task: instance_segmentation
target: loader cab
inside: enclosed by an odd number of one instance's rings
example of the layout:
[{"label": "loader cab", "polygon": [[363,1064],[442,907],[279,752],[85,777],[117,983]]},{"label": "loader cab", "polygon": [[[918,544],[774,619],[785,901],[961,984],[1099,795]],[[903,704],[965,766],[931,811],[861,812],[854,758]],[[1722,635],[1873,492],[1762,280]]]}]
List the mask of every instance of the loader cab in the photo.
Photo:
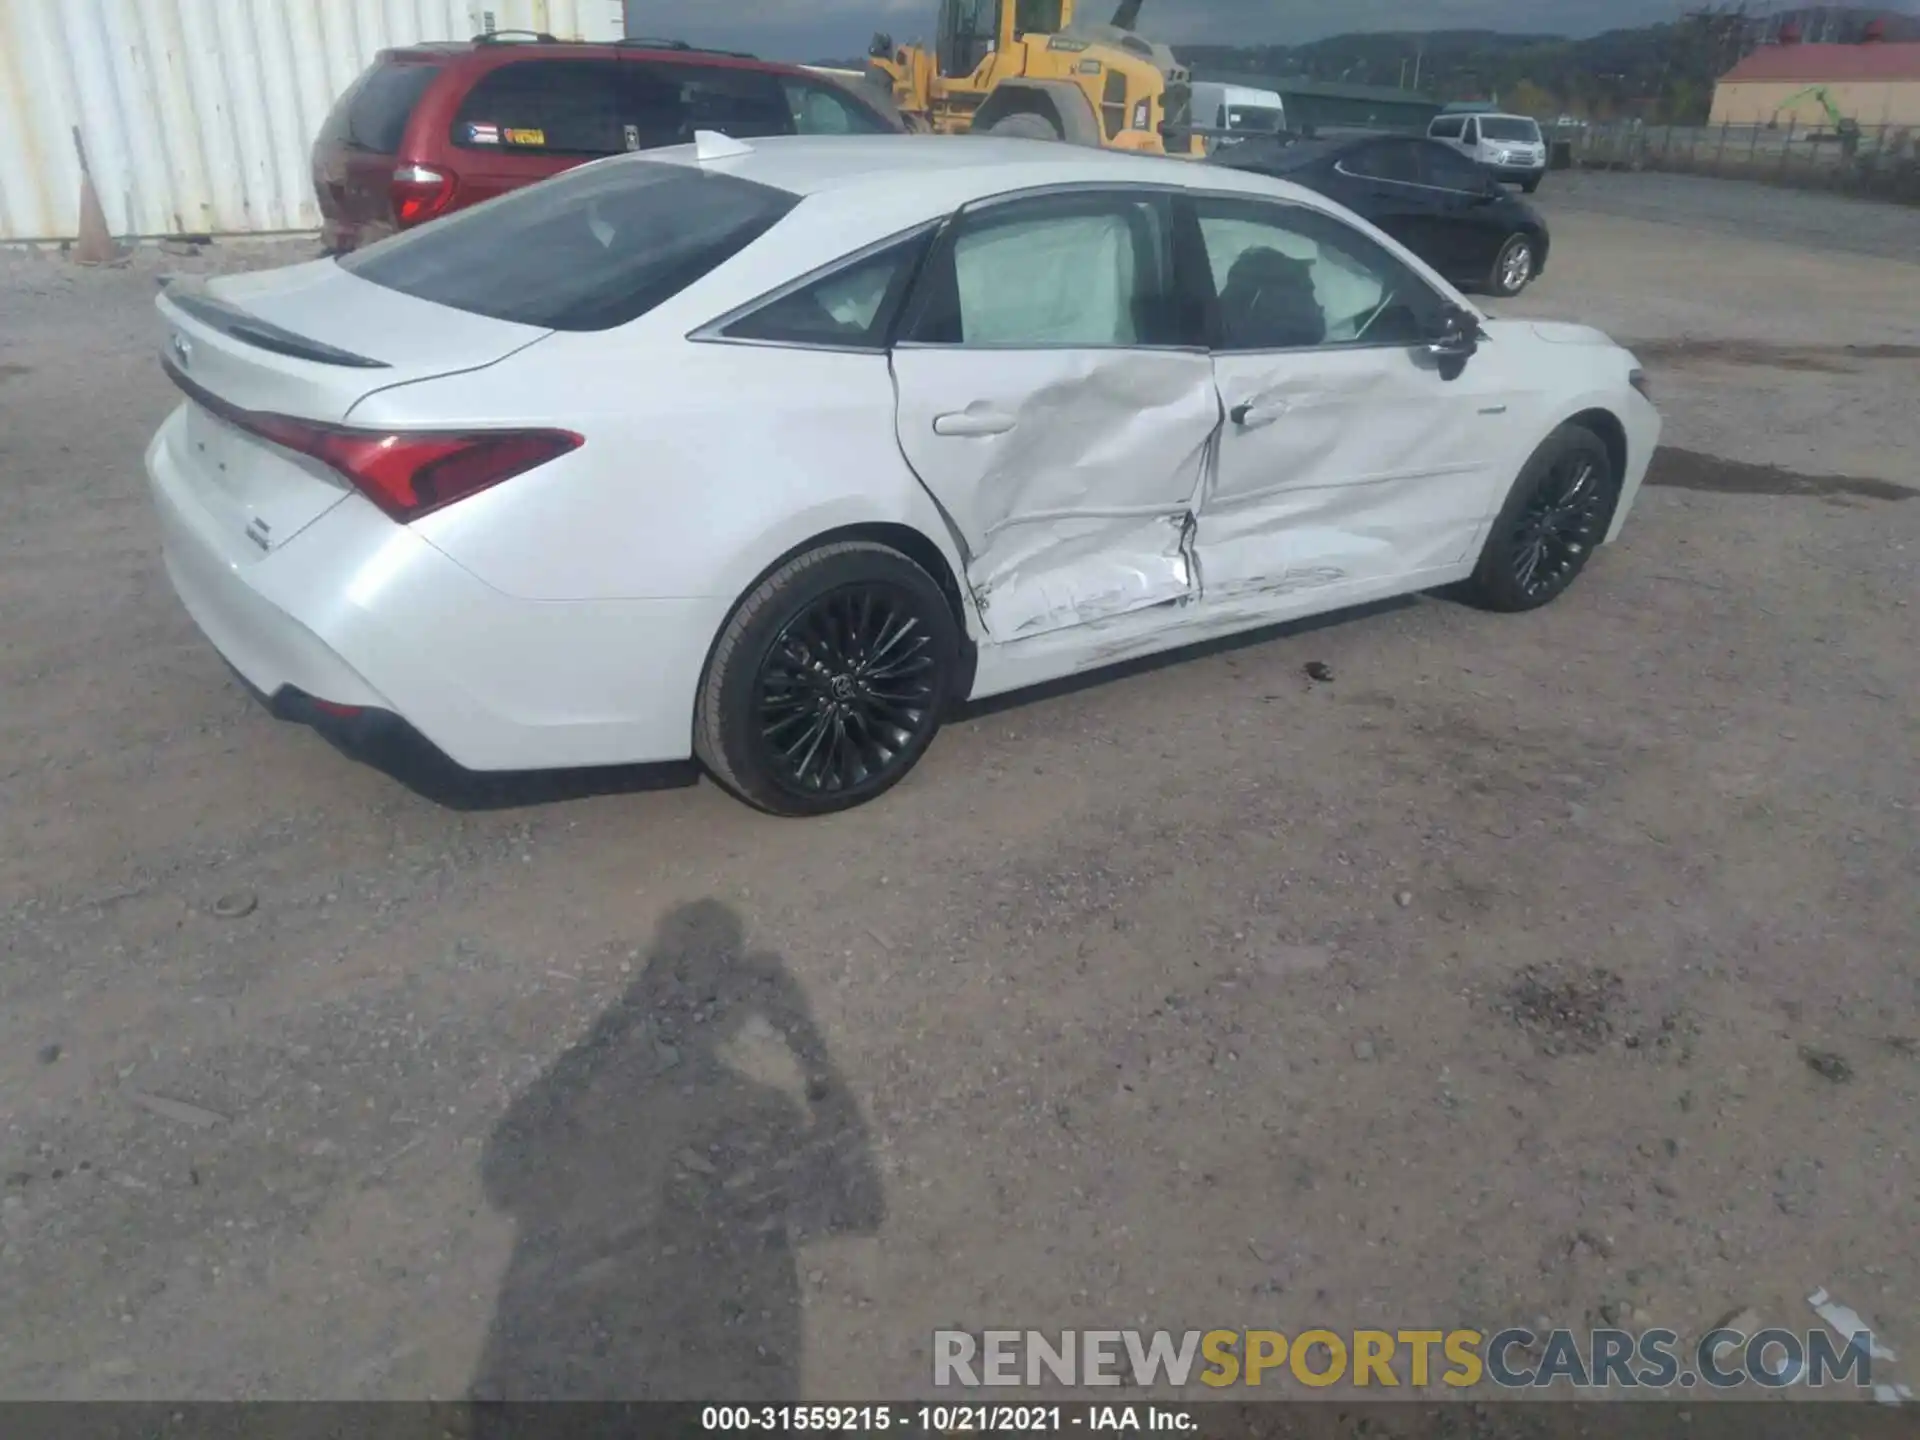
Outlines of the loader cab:
[{"label": "loader cab", "polygon": [[1009,51],[1023,36],[1059,34],[1072,20],[1073,0],[942,0],[936,49],[940,74],[951,79],[972,75],[991,54]]}]

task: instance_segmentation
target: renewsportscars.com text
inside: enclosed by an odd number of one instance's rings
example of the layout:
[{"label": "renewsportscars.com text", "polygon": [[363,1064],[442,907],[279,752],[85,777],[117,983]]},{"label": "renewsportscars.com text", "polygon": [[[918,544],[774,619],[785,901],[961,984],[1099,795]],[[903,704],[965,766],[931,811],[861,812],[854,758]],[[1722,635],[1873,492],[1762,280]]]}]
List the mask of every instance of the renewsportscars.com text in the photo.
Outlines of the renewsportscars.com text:
[{"label": "renewsportscars.com text", "polygon": [[1273,1330],[1151,1331],[1134,1330],[934,1332],[933,1383],[940,1388],[1091,1386],[1250,1388],[1286,1386],[1460,1390],[1486,1386],[1510,1390],[1728,1389],[1846,1386],[1872,1388],[1872,1337],[1863,1331],[1843,1341],[1823,1329],[1742,1331],[1718,1328],[1688,1347],[1673,1330],[1555,1330],[1541,1334],[1517,1328],[1494,1332],[1428,1329],[1282,1332]]}]

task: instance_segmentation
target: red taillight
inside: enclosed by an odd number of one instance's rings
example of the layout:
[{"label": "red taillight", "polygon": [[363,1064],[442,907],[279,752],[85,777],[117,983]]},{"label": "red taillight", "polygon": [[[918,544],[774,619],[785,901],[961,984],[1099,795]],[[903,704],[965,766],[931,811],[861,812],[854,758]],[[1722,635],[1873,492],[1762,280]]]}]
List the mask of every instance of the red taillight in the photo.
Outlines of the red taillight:
[{"label": "red taillight", "polygon": [[169,359],[162,365],[180,388],[199,405],[234,426],[287,449],[315,458],[337,471],[393,519],[404,524],[544,464],[581,446],[585,438],[573,432],[547,429],[481,430],[462,432],[394,432],[334,426],[272,413],[247,411],[222,400],[186,378]]},{"label": "red taillight", "polygon": [[390,195],[396,222],[403,227],[419,224],[440,214],[452,200],[456,185],[456,177],[450,173],[421,165],[407,165],[395,169],[390,186]]}]

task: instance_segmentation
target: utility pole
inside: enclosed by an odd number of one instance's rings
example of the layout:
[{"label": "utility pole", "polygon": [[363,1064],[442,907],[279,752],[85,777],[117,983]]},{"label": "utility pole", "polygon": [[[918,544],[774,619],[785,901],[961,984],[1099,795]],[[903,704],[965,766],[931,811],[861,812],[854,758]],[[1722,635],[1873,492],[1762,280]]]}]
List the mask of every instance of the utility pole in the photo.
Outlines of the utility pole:
[{"label": "utility pole", "polygon": [[1414,66],[1413,84],[1412,89],[1417,92],[1420,85],[1421,71],[1424,58],[1424,42],[1422,42],[1417,50]]}]

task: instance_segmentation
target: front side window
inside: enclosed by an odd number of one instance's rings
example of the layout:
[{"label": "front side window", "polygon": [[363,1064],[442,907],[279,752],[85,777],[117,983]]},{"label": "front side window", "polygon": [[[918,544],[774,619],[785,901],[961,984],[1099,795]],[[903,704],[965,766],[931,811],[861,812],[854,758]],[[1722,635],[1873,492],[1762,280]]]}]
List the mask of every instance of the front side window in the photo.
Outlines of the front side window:
[{"label": "front side window", "polygon": [[1412,345],[1426,336],[1439,299],[1412,271],[1370,239],[1330,216],[1307,208],[1203,197],[1194,203],[1216,296],[1218,348],[1234,352],[1350,345]]},{"label": "front side window", "polygon": [[1463,135],[1465,121],[1459,118],[1440,118],[1432,123],[1429,133],[1436,138],[1449,139],[1458,139]]},{"label": "front side window", "polygon": [[690,167],[638,161],[581,167],[354,252],[336,263],[362,279],[423,300],[513,323],[558,330],[605,330],[632,320],[676,295],[774,227],[799,201],[790,192]]},{"label": "front side window", "polygon": [[802,135],[831,135],[892,133],[876,113],[831,86],[784,76],[780,81],[793,123],[793,132]]},{"label": "front side window", "polygon": [[890,246],[779,297],[726,326],[720,333],[727,338],[786,344],[833,346],[837,348],[884,349],[892,322],[929,240],[925,233]]},{"label": "front side window", "polygon": [[1063,0],[1017,0],[1015,19],[1015,33],[1017,37],[1032,34],[1050,35],[1063,30]]},{"label": "front side window", "polygon": [[1116,137],[1126,128],[1127,116],[1127,83],[1125,75],[1119,71],[1109,69],[1104,82],[1102,109],[1103,124],[1107,138],[1111,140]]},{"label": "front side window", "polygon": [[1478,145],[1479,141],[1479,134],[1477,121],[1469,120],[1465,122],[1464,137],[1466,143]]},{"label": "front side window", "polygon": [[481,76],[456,114],[452,142],[460,148],[493,152],[590,156],[615,154],[628,147],[623,134],[617,62],[610,60],[525,60],[504,65]]},{"label": "front side window", "polygon": [[1176,343],[1170,329],[1172,278],[1164,203],[1159,197],[1079,195],[1015,202],[964,217],[953,240],[934,261],[912,338],[920,343],[1002,347],[1097,348]]}]

